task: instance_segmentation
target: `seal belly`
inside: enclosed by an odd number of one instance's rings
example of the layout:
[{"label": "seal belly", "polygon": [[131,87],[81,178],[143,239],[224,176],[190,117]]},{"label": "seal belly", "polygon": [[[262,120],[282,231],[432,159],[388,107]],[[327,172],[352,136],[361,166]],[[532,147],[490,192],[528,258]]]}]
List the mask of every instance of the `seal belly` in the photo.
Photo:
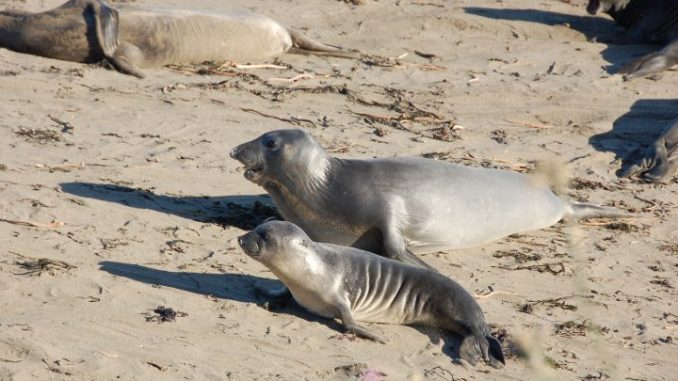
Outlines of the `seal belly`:
[{"label": "seal belly", "polygon": [[120,39],[136,46],[143,52],[144,60],[139,66],[146,67],[193,62],[234,60],[238,61],[263,59],[284,53],[293,45],[288,32],[279,24],[273,20],[263,16],[244,12],[216,14],[210,14],[181,10],[146,10],[123,7],[120,11]]},{"label": "seal belly", "polygon": [[534,185],[531,178],[521,175],[497,172],[493,173],[486,172],[480,177],[473,179],[470,172],[463,182],[446,187],[449,191],[436,195],[429,191],[427,201],[428,216],[420,218],[418,210],[424,210],[419,206],[413,208],[402,229],[409,249],[415,253],[424,253],[442,250],[462,249],[487,243],[514,233],[538,229],[550,226],[563,218],[567,203],[559,198],[546,187]]}]

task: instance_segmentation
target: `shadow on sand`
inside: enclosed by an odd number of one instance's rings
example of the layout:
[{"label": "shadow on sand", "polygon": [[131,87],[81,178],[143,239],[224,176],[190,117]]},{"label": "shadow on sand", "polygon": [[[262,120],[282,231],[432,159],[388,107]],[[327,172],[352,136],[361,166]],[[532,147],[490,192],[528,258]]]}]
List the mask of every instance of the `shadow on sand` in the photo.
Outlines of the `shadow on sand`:
[{"label": "shadow on sand", "polygon": [[654,142],[667,125],[678,116],[678,99],[659,100],[655,99],[643,99],[635,102],[631,107],[629,111],[621,116],[614,122],[612,130],[590,137],[589,142],[596,150],[606,152],[614,152],[617,159],[622,159],[622,167],[618,174],[639,160],[639,155],[643,153],[648,145]]},{"label": "shadow on sand", "polygon": [[135,208],[152,210],[175,215],[201,222],[213,223],[225,226],[233,226],[245,230],[251,230],[270,217],[281,219],[270,198],[266,195],[224,196],[212,197],[203,196],[190,197],[159,195],[147,190],[133,188],[112,184],[102,184],[78,182],[60,184],[62,191],[77,196],[117,203]]},{"label": "shadow on sand", "polygon": [[[99,262],[101,270],[116,276],[123,277],[147,284],[173,288],[198,294],[245,303],[251,303],[263,305],[265,300],[258,299],[255,292],[255,287],[274,288],[280,286],[280,281],[244,274],[180,272],[175,272],[151,268],[136,264],[108,261]],[[279,312],[289,314],[309,321],[313,321],[328,325],[330,328],[341,331],[341,327],[331,319],[323,319],[306,311],[295,302],[291,302],[283,308],[275,310]]]},{"label": "shadow on sand", "polygon": [[[591,16],[585,15],[579,16],[534,9],[499,9],[476,7],[464,7],[465,12],[470,14],[498,20],[532,22],[552,26],[565,25],[584,34],[587,40],[597,39],[603,41],[624,30],[607,16]],[[657,49],[656,46],[646,45],[628,45],[608,44],[606,49],[602,53],[603,58],[612,64],[605,68],[608,74],[616,73],[623,65],[633,59],[646,54]]]}]

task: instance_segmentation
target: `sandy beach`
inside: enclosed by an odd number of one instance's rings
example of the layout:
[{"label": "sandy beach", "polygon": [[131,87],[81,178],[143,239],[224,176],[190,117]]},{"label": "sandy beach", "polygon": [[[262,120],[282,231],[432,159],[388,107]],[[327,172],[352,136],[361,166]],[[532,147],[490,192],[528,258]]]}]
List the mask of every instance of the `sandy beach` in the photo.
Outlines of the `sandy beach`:
[{"label": "sandy beach", "polygon": [[[672,380],[678,372],[678,182],[675,177],[666,184],[649,184],[617,177],[616,172],[634,150],[647,146],[678,113],[678,71],[668,71],[661,78],[626,81],[614,72],[631,58],[658,49],[649,45],[614,46],[589,41],[596,36],[609,36],[621,30],[608,18],[586,16],[584,1],[408,0],[367,0],[361,5],[332,0],[132,1],[136,5],[206,9],[248,9],[298,29],[319,41],[356,49],[371,56],[358,60],[287,54],[270,61],[193,65],[145,70],[143,81],[100,66],[60,61],[0,50],[0,380],[600,380]],[[557,169],[558,193],[567,199],[617,207],[633,214],[631,218],[560,223],[548,229],[517,234],[484,246],[423,256],[424,260],[477,295],[487,321],[503,343],[508,362],[503,369],[455,364],[442,331],[402,326],[370,325],[370,329],[390,340],[384,345],[343,335],[340,323],[311,315],[295,304],[273,312],[263,307],[253,289],[278,284],[273,274],[241,252],[234,238],[276,213],[264,190],[243,178],[241,165],[227,155],[233,147],[273,129],[304,128],[336,156],[348,158],[420,156],[469,165],[533,173],[540,162]],[[61,4],[61,0],[0,0],[0,7],[42,12]],[[154,312],[160,306],[173,309],[174,315]]]}]

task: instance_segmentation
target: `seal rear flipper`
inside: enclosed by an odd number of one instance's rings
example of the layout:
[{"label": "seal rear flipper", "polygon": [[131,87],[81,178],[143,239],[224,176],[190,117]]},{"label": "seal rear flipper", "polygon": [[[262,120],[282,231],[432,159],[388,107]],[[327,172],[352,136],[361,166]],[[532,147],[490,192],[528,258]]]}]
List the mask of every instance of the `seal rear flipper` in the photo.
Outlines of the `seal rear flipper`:
[{"label": "seal rear flipper", "polygon": [[499,363],[505,366],[505,359],[501,345],[499,341],[488,333],[485,337],[489,345],[488,352],[490,365],[495,367],[499,367]]},{"label": "seal rear flipper", "polygon": [[641,160],[620,171],[620,177],[641,177],[650,182],[660,182],[671,177],[678,169],[678,119],[674,124],[668,127],[656,141],[646,149]]},{"label": "seal rear flipper", "polygon": [[592,204],[580,203],[569,203],[569,211],[565,214],[564,218],[582,219],[589,218],[612,218],[627,217],[632,216],[628,212],[612,207],[593,205]]},{"label": "seal rear flipper", "polygon": [[459,357],[463,360],[467,361],[470,365],[476,365],[481,357],[482,355],[482,350],[480,344],[480,340],[484,340],[483,336],[478,337],[471,335],[469,335],[462,338],[462,342],[459,351]]},{"label": "seal rear flipper", "polygon": [[468,335],[463,338],[459,351],[460,358],[468,362],[472,365],[476,365],[478,361],[482,359],[488,364],[496,368],[500,368],[506,363],[501,345],[497,339],[492,336],[488,332],[484,335]]},{"label": "seal rear flipper", "polygon": [[665,70],[669,69],[678,64],[678,39],[660,51],[648,54],[625,65],[619,71],[620,74],[624,74],[627,78],[643,77],[661,72]]},{"label": "seal rear flipper", "polygon": [[310,55],[329,56],[343,58],[355,59],[359,58],[359,55],[345,50],[342,48],[326,44],[312,39],[293,29],[287,29],[292,41],[293,46],[287,51],[288,53]]}]

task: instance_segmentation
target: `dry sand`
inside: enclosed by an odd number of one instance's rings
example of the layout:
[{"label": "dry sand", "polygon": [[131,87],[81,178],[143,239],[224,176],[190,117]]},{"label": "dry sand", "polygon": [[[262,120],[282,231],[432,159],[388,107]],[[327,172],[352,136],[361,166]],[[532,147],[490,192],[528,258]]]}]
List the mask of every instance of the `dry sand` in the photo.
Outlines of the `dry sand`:
[{"label": "dry sand", "polygon": [[[586,39],[619,31],[608,19],[587,17],[581,2],[511,0],[507,1],[369,0],[361,7],[333,0],[234,1],[227,6],[248,8],[304,30],[314,38],[386,57],[406,56],[396,63],[285,55],[275,62],[289,69],[222,69],[221,75],[167,69],[148,70],[144,81],[99,67],[52,60],[0,50],[0,217],[10,221],[0,221],[0,380],[344,380],[428,380],[555,379],[670,380],[678,374],[678,349],[674,340],[678,317],[678,186],[675,179],[668,185],[650,185],[616,178],[621,158],[648,142],[678,113],[678,72],[669,72],[659,81],[642,79],[626,82],[612,72],[631,57],[657,48],[645,46],[606,46]],[[228,153],[232,147],[271,129],[304,127],[338,156],[358,158],[436,153],[442,160],[525,171],[542,159],[562,163],[575,182],[561,189],[564,197],[617,206],[637,213],[637,217],[618,224],[561,224],[545,230],[516,235],[482,247],[425,256],[425,260],[475,293],[498,292],[479,300],[489,322],[508,333],[503,343],[526,347],[528,359],[510,353],[505,369],[454,365],[437,332],[401,326],[370,326],[391,341],[387,346],[343,336],[337,323],[314,317],[294,305],[273,313],[259,306],[253,286],[276,284],[271,273],[239,251],[234,238],[271,211],[249,206],[256,200],[267,202],[262,189],[246,181]],[[0,6],[39,11],[59,5],[59,0],[0,1]],[[173,322],[157,322],[152,311],[162,305],[181,312]],[[198,6],[221,10],[225,1],[204,0]],[[139,3],[188,6],[189,2],[153,0]],[[465,127],[450,133],[444,128],[456,125]],[[436,54],[431,60],[414,52]]]}]

